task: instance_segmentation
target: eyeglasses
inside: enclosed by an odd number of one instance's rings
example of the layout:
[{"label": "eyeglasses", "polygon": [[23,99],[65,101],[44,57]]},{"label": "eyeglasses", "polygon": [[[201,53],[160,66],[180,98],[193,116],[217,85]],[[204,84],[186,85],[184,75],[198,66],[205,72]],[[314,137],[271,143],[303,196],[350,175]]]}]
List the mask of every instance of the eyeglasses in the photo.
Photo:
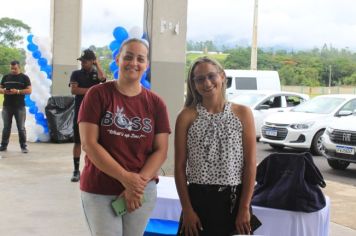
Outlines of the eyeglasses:
[{"label": "eyeglasses", "polygon": [[207,79],[211,82],[215,82],[218,79],[219,75],[219,74],[215,72],[211,72],[205,75],[202,75],[193,77],[193,81],[198,84],[202,84],[206,81],[204,80]]}]

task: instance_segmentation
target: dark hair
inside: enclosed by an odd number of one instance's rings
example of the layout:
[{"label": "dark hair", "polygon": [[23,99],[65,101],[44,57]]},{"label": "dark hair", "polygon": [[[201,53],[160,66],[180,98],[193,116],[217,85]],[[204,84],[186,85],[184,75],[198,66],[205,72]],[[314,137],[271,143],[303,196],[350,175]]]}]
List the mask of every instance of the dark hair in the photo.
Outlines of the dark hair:
[{"label": "dark hair", "polygon": [[194,75],[194,71],[197,66],[201,64],[206,63],[213,65],[217,70],[217,72],[225,78],[224,82],[222,86],[222,97],[225,101],[226,85],[227,81],[226,80],[226,76],[225,72],[223,68],[219,62],[213,59],[212,59],[205,56],[199,58],[195,60],[191,66],[188,74],[187,83],[187,90],[186,94],[187,96],[185,102],[185,107],[193,107],[197,105],[198,103],[202,101],[202,99],[201,95],[197,92],[193,79]]},{"label": "dark hair", "polygon": [[11,66],[20,65],[20,62],[18,60],[14,60],[10,62],[10,64]]}]

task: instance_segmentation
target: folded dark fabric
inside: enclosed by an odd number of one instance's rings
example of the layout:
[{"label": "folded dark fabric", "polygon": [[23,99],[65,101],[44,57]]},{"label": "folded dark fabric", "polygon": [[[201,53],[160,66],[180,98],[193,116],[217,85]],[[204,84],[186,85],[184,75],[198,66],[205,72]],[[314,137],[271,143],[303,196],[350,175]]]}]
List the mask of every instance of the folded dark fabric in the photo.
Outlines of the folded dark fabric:
[{"label": "folded dark fabric", "polygon": [[252,201],[253,205],[265,207],[281,209],[293,211],[310,212],[314,212],[322,209],[325,205],[325,198],[320,188],[326,186],[325,182],[321,173],[313,161],[311,153],[306,152],[304,153],[273,153],[268,156],[258,165],[257,169],[256,184]]}]

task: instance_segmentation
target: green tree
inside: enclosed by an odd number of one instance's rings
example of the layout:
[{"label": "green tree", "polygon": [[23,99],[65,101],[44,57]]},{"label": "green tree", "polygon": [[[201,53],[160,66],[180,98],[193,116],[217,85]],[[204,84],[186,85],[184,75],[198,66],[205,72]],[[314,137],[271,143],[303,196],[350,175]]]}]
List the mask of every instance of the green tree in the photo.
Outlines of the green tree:
[{"label": "green tree", "polygon": [[[24,58],[21,51],[17,49],[13,48],[10,48],[0,45],[0,76],[9,73],[9,65],[12,60],[18,60],[21,62],[23,62]],[[22,63],[21,63],[22,65],[24,64]]]},{"label": "green tree", "polygon": [[20,33],[25,31],[25,32],[29,33],[31,29],[28,25],[19,20],[6,17],[2,18],[0,18],[0,45],[6,46],[9,47],[15,47],[17,43],[22,43],[23,37]]},{"label": "green tree", "polygon": [[351,76],[347,77],[346,76],[343,80],[343,84],[346,85],[356,85],[356,73],[353,73]]},{"label": "green tree", "polygon": [[226,69],[249,69],[250,67],[250,54],[251,48],[244,48],[241,47],[227,51],[229,54],[226,59],[224,65]]}]

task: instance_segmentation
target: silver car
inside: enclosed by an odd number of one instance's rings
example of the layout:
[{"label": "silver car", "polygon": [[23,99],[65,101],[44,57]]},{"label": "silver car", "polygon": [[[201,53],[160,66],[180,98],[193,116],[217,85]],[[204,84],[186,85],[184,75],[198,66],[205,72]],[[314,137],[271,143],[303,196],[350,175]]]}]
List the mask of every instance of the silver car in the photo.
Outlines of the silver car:
[{"label": "silver car", "polygon": [[309,99],[309,95],[292,92],[272,91],[244,91],[235,96],[228,100],[234,103],[241,104],[245,105],[250,107],[253,113],[255,125],[256,133],[256,137],[258,140],[261,136],[261,127],[264,119],[269,115],[279,112],[283,112],[289,110],[294,107],[304,102]]},{"label": "silver car", "polygon": [[332,123],[327,127],[322,137],[322,151],[323,156],[327,158],[328,163],[331,168],[336,169],[343,170],[348,167],[350,163],[356,163],[356,111],[350,110],[344,112],[341,117],[336,117]]}]

